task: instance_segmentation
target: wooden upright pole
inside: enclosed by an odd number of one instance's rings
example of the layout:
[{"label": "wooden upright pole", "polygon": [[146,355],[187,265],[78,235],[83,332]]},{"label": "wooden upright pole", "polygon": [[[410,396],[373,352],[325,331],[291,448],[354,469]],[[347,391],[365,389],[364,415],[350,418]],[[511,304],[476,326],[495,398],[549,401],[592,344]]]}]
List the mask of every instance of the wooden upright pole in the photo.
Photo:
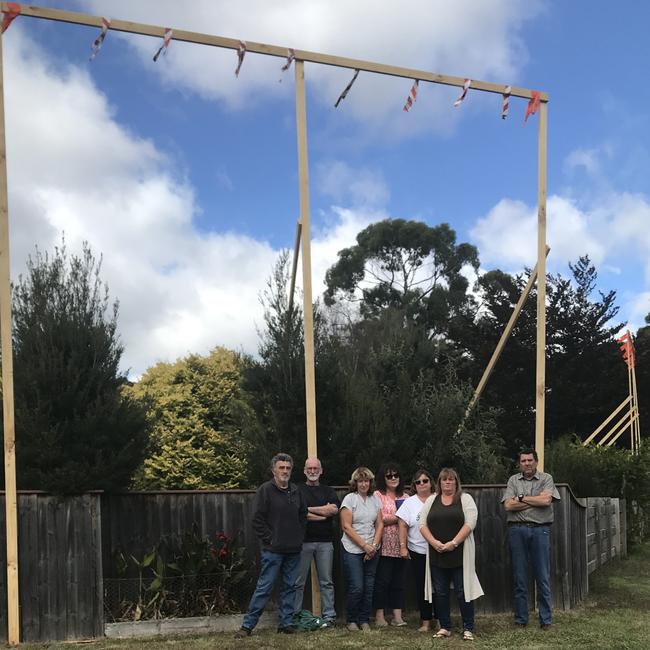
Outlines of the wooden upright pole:
[{"label": "wooden upright pole", "polygon": [[547,102],[541,101],[539,109],[538,145],[538,224],[537,269],[538,273],[537,282],[537,327],[536,350],[536,407],[535,430],[535,445],[539,458],[538,465],[541,472],[544,468],[545,420],[545,359],[546,337],[546,314],[545,310],[546,294],[546,209],[547,187],[547,115],[548,107]]},{"label": "wooden upright pole", "polygon": [[[315,398],[315,371],[311,256],[310,225],[310,208],[308,162],[306,111],[306,99],[304,69],[304,60],[295,60],[296,97],[296,118],[300,196],[300,218],[298,227],[300,231],[300,242],[302,250],[303,300],[305,368],[307,447],[309,457],[317,457],[316,403]],[[320,598],[320,588],[314,560],[311,561],[311,582],[312,610],[315,615],[321,615]],[[297,240],[295,250],[297,254],[298,249]]]},{"label": "wooden upright pole", "polygon": [[632,370],[632,382],[633,398],[637,417],[635,423],[635,453],[638,453],[640,450],[640,414],[638,402],[636,379],[635,368],[633,365]]},{"label": "wooden upright pole", "polygon": [[7,565],[7,598],[8,644],[17,645],[20,640],[18,563],[18,539],[15,448],[12,331],[11,295],[9,253],[9,233],[4,105],[2,45],[2,37],[0,37],[0,334],[2,358],[2,381],[4,444],[6,525]]},{"label": "wooden upright pole", "polygon": [[316,408],[315,395],[315,373],[312,286],[310,225],[310,209],[306,109],[306,100],[304,70],[304,61],[296,59],[295,64],[296,96],[296,121],[298,149],[301,239],[303,284],[305,369],[307,445],[308,457],[317,456]]}]

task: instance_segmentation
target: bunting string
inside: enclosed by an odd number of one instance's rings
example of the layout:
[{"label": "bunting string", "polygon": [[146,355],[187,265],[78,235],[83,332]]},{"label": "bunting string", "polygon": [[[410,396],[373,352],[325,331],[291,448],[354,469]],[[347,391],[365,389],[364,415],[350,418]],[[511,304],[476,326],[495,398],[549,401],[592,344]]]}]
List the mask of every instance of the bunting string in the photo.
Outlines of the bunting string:
[{"label": "bunting string", "polygon": [[288,50],[287,59],[285,64],[281,69],[282,73],[288,70],[295,59],[295,50],[291,48],[288,48]]},{"label": "bunting string", "polygon": [[156,62],[161,54],[166,54],[167,50],[172,38],[173,32],[171,28],[166,28],[163,38],[163,43],[157,51],[153,58],[153,61]]},{"label": "bunting string", "polygon": [[507,117],[509,112],[509,102],[511,94],[512,89],[510,85],[505,87],[505,91],[503,94],[503,99],[502,106],[501,117],[504,121]]},{"label": "bunting string", "polygon": [[471,79],[465,79],[463,86],[463,89],[460,96],[458,97],[454,103],[454,107],[458,107],[464,100],[466,96],[471,83]]},{"label": "bunting string", "polygon": [[530,115],[534,115],[537,111],[539,107],[540,103],[540,91],[532,91],[532,96],[527,106],[525,113],[525,117],[524,121],[525,123]]},{"label": "bunting string", "polygon": [[412,106],[417,97],[419,82],[419,80],[415,80],[413,86],[412,86],[403,109],[404,112],[408,112]]},{"label": "bunting string", "polygon": [[345,99],[349,91],[352,87],[358,76],[360,71],[359,69],[355,69],[354,75],[351,80],[340,95],[335,104],[336,108],[344,98]]},{"label": "bunting string", "polygon": [[240,40],[237,53],[238,59],[238,64],[235,71],[235,75],[238,77],[241,69],[246,52],[246,42]]},{"label": "bunting string", "polygon": [[13,2],[9,2],[6,9],[2,11],[3,15],[2,22],[0,29],[0,33],[4,33],[8,29],[10,25],[13,21],[21,12],[21,8],[20,4]]},{"label": "bunting string", "polygon": [[90,61],[94,60],[100,49],[103,43],[109,29],[111,21],[107,18],[102,17],[102,27],[100,33],[95,40],[92,45],[92,52],[90,57]]}]

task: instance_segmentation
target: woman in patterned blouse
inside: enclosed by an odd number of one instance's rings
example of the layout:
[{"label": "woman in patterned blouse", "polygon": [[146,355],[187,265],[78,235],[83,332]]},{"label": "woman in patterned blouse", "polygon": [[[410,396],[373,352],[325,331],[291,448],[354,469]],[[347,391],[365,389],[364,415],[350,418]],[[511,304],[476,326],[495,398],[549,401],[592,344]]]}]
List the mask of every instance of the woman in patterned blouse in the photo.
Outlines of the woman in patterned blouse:
[{"label": "woman in patterned blouse", "polygon": [[390,462],[383,465],[377,474],[377,490],[375,494],[380,500],[383,525],[382,544],[376,576],[373,603],[376,613],[375,623],[376,627],[385,627],[388,623],[385,617],[386,610],[393,610],[392,625],[401,627],[407,624],[402,617],[402,610],[404,606],[404,587],[405,573],[408,560],[403,559],[400,554],[398,519],[395,514],[404,499],[404,483],[400,467],[396,463]]}]

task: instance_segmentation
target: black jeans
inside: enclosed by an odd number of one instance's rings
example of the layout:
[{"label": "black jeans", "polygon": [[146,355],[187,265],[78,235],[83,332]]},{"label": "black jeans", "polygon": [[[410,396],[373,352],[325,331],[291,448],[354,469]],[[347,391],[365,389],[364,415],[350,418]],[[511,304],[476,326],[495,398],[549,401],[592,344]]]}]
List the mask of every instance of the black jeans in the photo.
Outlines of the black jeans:
[{"label": "black jeans", "polygon": [[403,609],[404,605],[404,582],[407,560],[400,557],[394,557],[380,556],[376,575],[373,602],[373,609]]},{"label": "black jeans", "polygon": [[425,598],[424,590],[426,567],[426,554],[422,554],[409,550],[409,553],[411,558],[410,563],[417,601],[420,613],[420,619],[423,621],[430,621],[438,616],[435,615],[433,603],[428,602]]}]

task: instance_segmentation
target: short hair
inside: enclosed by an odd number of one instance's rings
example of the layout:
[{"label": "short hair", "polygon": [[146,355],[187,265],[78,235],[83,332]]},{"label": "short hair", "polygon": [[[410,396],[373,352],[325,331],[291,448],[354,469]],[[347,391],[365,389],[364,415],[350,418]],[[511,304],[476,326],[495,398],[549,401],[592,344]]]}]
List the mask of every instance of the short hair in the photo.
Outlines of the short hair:
[{"label": "short hair", "polygon": [[517,459],[519,463],[521,460],[521,456],[524,455],[533,455],[533,457],[536,462],[538,461],[538,454],[536,450],[532,448],[523,448],[519,450]]},{"label": "short hair", "polygon": [[358,481],[363,480],[369,480],[370,483],[368,493],[371,494],[375,488],[375,476],[369,468],[360,466],[353,471],[349,482],[350,492],[352,493],[358,491]]},{"label": "short hair", "polygon": [[403,495],[405,486],[403,476],[400,468],[398,464],[394,462],[386,462],[379,468],[376,481],[378,490],[383,494],[385,494],[387,488],[385,474],[390,471],[399,474],[399,482],[396,488],[396,494],[399,498]]},{"label": "short hair", "polygon": [[443,479],[453,478],[456,483],[456,491],[453,497],[453,503],[457,503],[460,499],[462,492],[462,485],[458,474],[455,469],[449,467],[445,467],[441,469],[436,482],[436,492],[439,496],[442,492],[441,487],[441,483]]},{"label": "short hair", "polygon": [[435,480],[430,472],[426,469],[420,468],[412,475],[411,482],[411,489],[414,495],[416,493],[415,482],[420,476],[424,475],[429,479],[432,491],[434,490],[434,486]]},{"label": "short hair", "polygon": [[271,470],[275,469],[275,464],[280,461],[285,462],[289,462],[293,469],[293,461],[292,457],[288,454],[284,453],[277,453],[271,460]]}]

